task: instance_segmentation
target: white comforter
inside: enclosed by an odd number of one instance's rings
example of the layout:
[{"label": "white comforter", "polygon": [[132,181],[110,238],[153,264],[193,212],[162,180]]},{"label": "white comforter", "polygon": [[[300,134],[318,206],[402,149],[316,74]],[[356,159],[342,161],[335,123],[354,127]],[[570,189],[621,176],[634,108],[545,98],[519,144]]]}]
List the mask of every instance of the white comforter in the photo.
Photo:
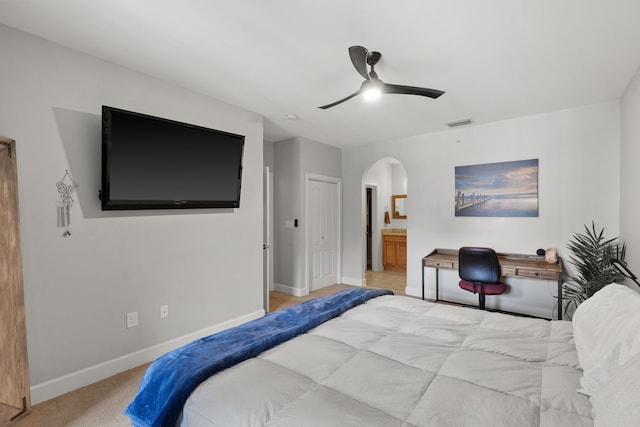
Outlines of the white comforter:
[{"label": "white comforter", "polygon": [[581,370],[573,341],[572,326],[569,321],[552,321],[524,318],[432,303],[401,296],[383,296],[357,307],[309,332],[215,376],[200,385],[190,397],[183,411],[182,426],[286,426],[295,427],[330,426],[545,426],[554,427],[593,425],[589,399],[575,391],[580,388]]}]

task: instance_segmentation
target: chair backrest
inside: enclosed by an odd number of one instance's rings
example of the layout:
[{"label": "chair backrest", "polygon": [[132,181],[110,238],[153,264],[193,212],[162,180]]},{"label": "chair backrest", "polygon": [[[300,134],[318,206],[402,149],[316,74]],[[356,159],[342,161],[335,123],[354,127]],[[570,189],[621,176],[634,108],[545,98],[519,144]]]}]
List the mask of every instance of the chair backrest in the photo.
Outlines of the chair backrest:
[{"label": "chair backrest", "polygon": [[459,250],[459,275],[462,280],[471,282],[494,283],[499,282],[501,275],[501,270],[498,258],[496,253],[492,248],[476,247],[461,247]]}]

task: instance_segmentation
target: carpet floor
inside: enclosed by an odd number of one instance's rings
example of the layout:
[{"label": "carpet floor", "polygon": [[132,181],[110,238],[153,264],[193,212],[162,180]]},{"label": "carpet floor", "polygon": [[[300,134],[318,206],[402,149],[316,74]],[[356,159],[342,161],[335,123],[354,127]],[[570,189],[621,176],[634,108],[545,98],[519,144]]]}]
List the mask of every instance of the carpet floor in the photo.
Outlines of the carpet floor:
[{"label": "carpet floor", "polygon": [[109,427],[131,426],[130,419],[121,413],[136,394],[141,377],[149,364],[132,369],[33,406],[31,413],[18,420],[14,425],[18,427]]}]

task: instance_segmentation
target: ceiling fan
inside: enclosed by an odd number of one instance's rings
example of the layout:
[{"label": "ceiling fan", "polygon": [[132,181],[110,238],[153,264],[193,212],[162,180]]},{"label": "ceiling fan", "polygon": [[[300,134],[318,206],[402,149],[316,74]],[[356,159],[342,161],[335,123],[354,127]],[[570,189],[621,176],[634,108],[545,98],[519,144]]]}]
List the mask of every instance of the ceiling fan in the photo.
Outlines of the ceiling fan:
[{"label": "ceiling fan", "polygon": [[[380,52],[370,52],[365,48],[361,46],[352,46],[348,48],[350,58],[356,70],[365,80],[358,91],[344,98],[332,103],[317,108],[327,109],[342,103],[360,94],[367,98],[374,99],[383,93],[387,93],[417,95],[429,97],[435,99],[446,92],[433,89],[410,86],[398,85],[386,83],[379,79],[373,67],[378,63],[382,56]],[[370,67],[370,71],[367,73],[367,63]]]}]

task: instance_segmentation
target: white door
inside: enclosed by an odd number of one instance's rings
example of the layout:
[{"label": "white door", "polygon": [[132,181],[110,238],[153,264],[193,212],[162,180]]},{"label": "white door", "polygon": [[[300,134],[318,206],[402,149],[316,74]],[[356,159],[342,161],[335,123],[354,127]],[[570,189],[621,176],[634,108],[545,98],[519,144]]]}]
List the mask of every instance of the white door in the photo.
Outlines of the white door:
[{"label": "white door", "polygon": [[309,180],[309,202],[310,252],[310,272],[311,276],[310,287],[311,291],[337,283],[338,246],[337,217],[338,191],[337,183],[313,180]]}]

